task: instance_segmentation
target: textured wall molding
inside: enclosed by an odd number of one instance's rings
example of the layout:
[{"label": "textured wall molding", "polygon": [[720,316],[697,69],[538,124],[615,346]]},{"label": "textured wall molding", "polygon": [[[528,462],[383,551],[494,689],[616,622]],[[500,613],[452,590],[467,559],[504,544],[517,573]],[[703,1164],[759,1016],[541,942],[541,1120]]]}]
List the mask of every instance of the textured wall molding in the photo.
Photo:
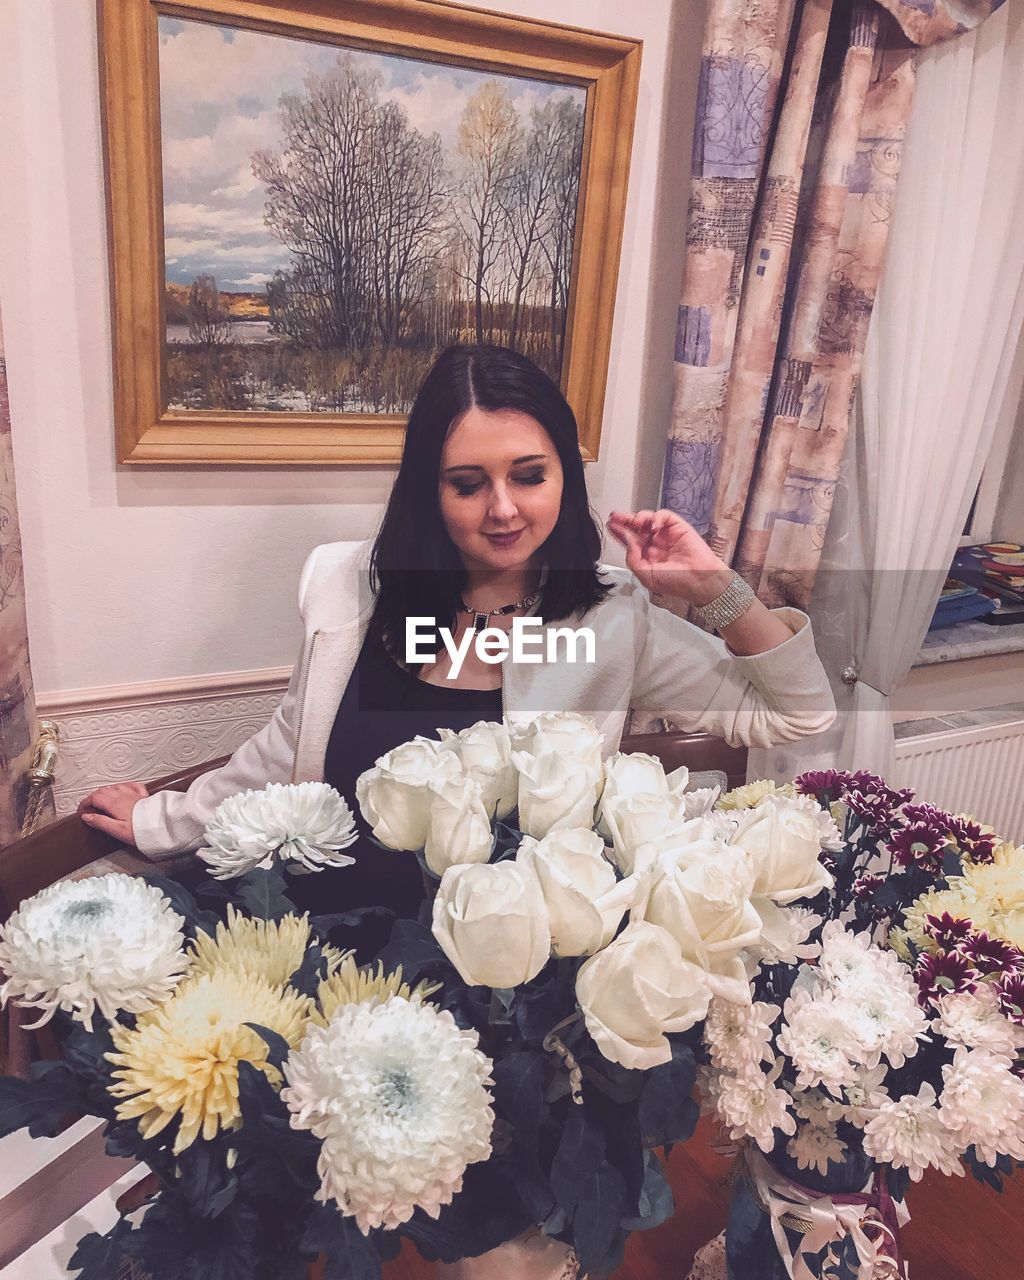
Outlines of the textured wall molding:
[{"label": "textured wall molding", "polygon": [[73,812],[82,796],[104,783],[159,777],[229,753],[269,721],[287,685],[291,668],[270,669],[37,694],[38,715],[57,721],[62,731],[54,797],[58,817]]}]

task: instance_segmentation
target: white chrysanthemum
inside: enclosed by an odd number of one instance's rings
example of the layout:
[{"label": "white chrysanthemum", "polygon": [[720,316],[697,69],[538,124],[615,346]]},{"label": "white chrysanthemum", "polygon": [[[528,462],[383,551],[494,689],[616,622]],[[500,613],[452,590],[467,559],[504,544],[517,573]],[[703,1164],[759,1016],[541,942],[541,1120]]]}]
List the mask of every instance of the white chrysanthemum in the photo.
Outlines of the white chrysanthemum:
[{"label": "white chrysanthemum", "polygon": [[927,1168],[933,1167],[945,1174],[963,1175],[963,1168],[951,1148],[949,1133],[940,1120],[934,1088],[928,1083],[923,1083],[917,1096],[909,1094],[881,1106],[875,1116],[864,1127],[863,1146],[867,1155],[878,1162],[891,1164],[895,1168],[907,1168],[911,1180],[919,1181]]},{"label": "white chrysanthemum", "polygon": [[305,782],[297,784],[272,783],[262,790],[248,790],[230,797],[219,805],[205,831],[207,846],[198,850],[198,856],[207,864],[216,879],[236,878],[258,867],[269,868],[275,859],[292,864],[291,870],[305,873],[351,865],[355,859],[340,852],[357,838],[354,817],[346,801],[335,789],[323,782]]},{"label": "white chrysanthemum", "polygon": [[811,796],[800,793],[788,795],[781,791],[775,791],[765,795],[759,803],[764,804],[773,804],[780,808],[789,808],[810,814],[817,824],[819,838],[822,848],[835,852],[843,850],[846,846],[841,833],[831,812],[825,809]]},{"label": "white chrysanthemum", "polygon": [[832,1109],[838,1105],[835,1100],[819,1088],[804,1090],[791,1089],[792,1106],[797,1119],[811,1125],[824,1126],[832,1122]]},{"label": "white chrysanthemum", "polygon": [[979,1159],[993,1167],[1001,1154],[1018,1161],[1024,1161],[1024,1081],[1013,1075],[1011,1054],[996,1054],[984,1049],[959,1048],[952,1063],[943,1067],[943,1087],[938,1115],[949,1135],[949,1139],[960,1154],[973,1145]]},{"label": "white chrysanthemum", "polygon": [[806,1089],[822,1085],[835,1095],[841,1086],[854,1083],[857,1077],[857,1067],[865,1064],[865,1055],[852,1024],[854,1010],[851,1002],[828,991],[813,991],[800,989],[786,1001],[783,1012],[784,1024],[777,1036],[778,1049],[789,1057],[797,1071],[796,1087]]},{"label": "white chrysanthemum", "polygon": [[798,1125],[797,1132],[789,1141],[786,1148],[788,1154],[795,1159],[799,1169],[813,1168],[823,1175],[827,1174],[829,1164],[840,1164],[844,1162],[848,1147],[838,1136],[835,1126],[827,1122],[823,1124],[815,1123],[805,1123]]},{"label": "white chrysanthemum", "polygon": [[810,935],[822,921],[822,917],[806,908],[797,906],[780,906],[769,899],[759,897],[751,900],[761,919],[762,927],[761,937],[750,953],[764,963],[770,965],[777,964],[794,965],[803,960],[814,960],[820,952],[820,944],[808,942]]},{"label": "white chrysanthemum", "polygon": [[862,1050],[864,1066],[875,1067],[885,1057],[893,1067],[899,1068],[919,1051],[919,1041],[927,1040],[928,1020],[909,984],[912,980],[908,970],[903,969],[897,981],[885,985],[877,979],[856,990],[845,991],[837,997],[847,1010],[851,1029]]},{"label": "white chrysanthemum", "polygon": [[767,1154],[774,1145],[777,1132],[791,1134],[795,1132],[796,1122],[789,1108],[790,1096],[775,1084],[782,1070],[782,1062],[780,1058],[768,1072],[759,1069],[741,1073],[721,1073],[716,1083],[718,1111],[733,1140],[748,1136]]},{"label": "white chrysanthemum", "polygon": [[985,1049],[997,1053],[1013,1053],[1024,1046],[1024,1029],[1013,1024],[1001,1012],[994,987],[981,983],[973,993],[954,993],[940,997],[934,1004],[938,1014],[934,1025],[936,1030],[955,1046]]},{"label": "white chrysanthemum", "polygon": [[847,930],[840,921],[830,920],[823,928],[821,938],[821,953],[818,967],[821,976],[835,992],[846,994],[855,994],[869,984],[882,983],[897,983],[916,994],[916,989],[906,968],[892,952],[873,945],[868,932],[853,933]]},{"label": "white chrysanthemum", "polygon": [[703,1031],[712,1062],[717,1067],[733,1072],[756,1068],[763,1061],[773,1061],[774,1054],[771,1048],[772,1026],[780,1011],[779,1005],[758,1002],[745,1006],[713,996]]},{"label": "white chrysanthemum", "polygon": [[796,794],[794,785],[788,782],[781,784],[772,779],[760,779],[747,784],[743,784],[724,793],[718,803],[722,810],[740,810],[755,807],[768,795],[777,794],[792,796]]},{"label": "white chrysanthemum", "polygon": [[317,1168],[322,1180],[317,1199],[336,1202],[344,1214],[353,1216],[364,1234],[377,1227],[391,1229],[408,1220],[418,1206],[434,1218],[461,1188],[466,1165],[489,1158],[494,1117],[489,1091],[491,1063],[479,1050],[477,1033],[460,1029],[450,1014],[425,1003],[394,996],[381,1003],[343,1004],[324,1027],[314,1026],[286,1064],[287,1087],[281,1093],[290,1110],[292,1127],[311,1130],[323,1142]]},{"label": "white chrysanthemum", "polygon": [[42,1026],[61,1008],[91,1029],[96,1008],[109,1020],[120,1011],[141,1012],[170,994],[187,967],[182,929],[184,922],[161,891],[139,877],[113,873],[81,880],[59,882],[28,898],[0,929],[0,969],[7,976],[0,993],[0,1000],[43,1011],[34,1027]]},{"label": "white chrysanthemum", "polygon": [[862,1129],[877,1113],[880,1108],[891,1101],[888,1093],[882,1086],[889,1069],[886,1064],[880,1063],[872,1068],[859,1070],[857,1083],[843,1087],[843,1103],[833,1103],[829,1109],[829,1120],[836,1121],[842,1119]]}]

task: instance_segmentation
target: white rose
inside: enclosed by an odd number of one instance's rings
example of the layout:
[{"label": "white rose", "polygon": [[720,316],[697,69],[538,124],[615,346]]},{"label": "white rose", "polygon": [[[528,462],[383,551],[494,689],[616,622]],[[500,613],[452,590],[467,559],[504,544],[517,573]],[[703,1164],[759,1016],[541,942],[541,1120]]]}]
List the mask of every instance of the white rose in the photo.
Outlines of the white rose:
[{"label": "white rose", "polygon": [[541,886],[547,908],[554,954],[565,957],[592,954],[610,942],[624,915],[636,899],[637,883],[634,879],[618,880],[614,869],[604,856],[605,847],[600,835],[587,828],[568,828],[554,831],[539,841],[526,835],[520,846],[516,859],[534,871]]},{"label": "white rose", "polygon": [[444,873],[433,906],[433,935],[466,984],[506,989],[515,987],[535,978],[550,957],[551,943],[544,897],[536,876],[529,868],[508,859],[495,864],[469,864],[452,866]]},{"label": "white rose", "polygon": [[644,794],[614,797],[602,808],[610,832],[615,860],[624,875],[632,874],[637,850],[642,845],[650,843],[658,853],[669,851],[697,840],[714,838],[722,834],[721,825],[716,814],[692,813],[690,797],[677,792],[669,792],[662,796]]},{"label": "white rose", "polygon": [[582,762],[572,755],[553,751],[535,755],[526,752],[512,751],[512,758],[518,772],[518,826],[524,833],[540,839],[553,829],[573,827],[591,827],[603,777],[600,769]]},{"label": "white rose", "polygon": [[769,898],[784,905],[805,897],[810,898],[833,883],[831,875],[818,861],[821,850],[819,827],[812,815],[800,809],[779,807],[773,804],[759,806],[742,812],[730,841],[751,853],[755,871],[754,896]]},{"label": "white rose", "polygon": [[488,862],[494,847],[490,820],[482,798],[480,785],[474,777],[461,775],[453,778],[444,778],[428,783],[429,797],[428,829],[424,847],[424,857],[430,869],[440,877],[451,865]]},{"label": "white rose", "polygon": [[622,796],[663,796],[673,792],[681,794],[685,789],[689,776],[689,770],[684,766],[666,775],[661,761],[656,757],[642,752],[630,753],[616,752],[604,761],[604,782],[597,826],[604,839],[611,840],[611,832],[605,817],[605,807],[612,799]]},{"label": "white rose", "polygon": [[480,783],[483,802],[488,814],[503,820],[515,808],[517,801],[517,773],[511,759],[511,747],[509,729],[503,724],[479,720],[473,725],[457,733],[444,727],[438,730],[444,748],[456,753],[465,771]]},{"label": "white rose", "polygon": [[605,1057],[628,1068],[646,1069],[671,1061],[671,1048],[665,1033],[685,1031],[706,1016],[711,995],[705,971],[683,958],[678,944],[668,931],[645,921],[632,923],[604,949],[583,964],[577,976],[576,994],[588,1031]]},{"label": "white rose", "polygon": [[421,850],[427,839],[431,795],[428,784],[461,775],[462,767],[455,753],[441,749],[441,743],[419,736],[378,758],[374,766],[359,776],[356,783],[356,796],[363,816],[371,826],[375,837],[390,848],[398,850]]},{"label": "white rose", "polygon": [[755,874],[749,855],[743,850],[718,840],[694,842],[673,858],[663,856],[659,876],[651,890],[643,918],[668,930],[677,940],[685,957],[707,971],[712,993],[735,1003],[750,1003],[751,993],[740,951],[757,943],[761,933],[761,918],[750,900]]},{"label": "white rose", "polygon": [[514,728],[512,735],[512,746],[514,750],[538,756],[550,752],[573,756],[580,764],[597,769],[603,775],[601,748],[603,738],[591,717],[571,712],[550,712],[537,715],[521,728]]}]

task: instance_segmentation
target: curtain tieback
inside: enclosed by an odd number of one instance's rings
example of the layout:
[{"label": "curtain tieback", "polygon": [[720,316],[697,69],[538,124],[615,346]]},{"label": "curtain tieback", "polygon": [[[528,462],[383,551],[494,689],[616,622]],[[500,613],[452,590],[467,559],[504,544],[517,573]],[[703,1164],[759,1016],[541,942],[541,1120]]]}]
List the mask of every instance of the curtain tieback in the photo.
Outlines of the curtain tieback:
[{"label": "curtain tieback", "polygon": [[890,696],[886,692],[879,689],[863,680],[854,666],[848,665],[841,671],[841,679],[844,684],[851,686],[858,683],[862,683],[873,690],[881,696],[886,697]]}]

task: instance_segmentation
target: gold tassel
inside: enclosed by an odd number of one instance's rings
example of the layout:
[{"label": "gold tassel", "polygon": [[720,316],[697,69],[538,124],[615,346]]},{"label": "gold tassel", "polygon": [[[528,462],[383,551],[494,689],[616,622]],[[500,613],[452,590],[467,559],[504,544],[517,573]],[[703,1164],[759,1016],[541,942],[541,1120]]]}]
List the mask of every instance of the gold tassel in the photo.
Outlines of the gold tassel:
[{"label": "gold tassel", "polygon": [[29,790],[24,819],[21,830],[22,838],[32,834],[37,825],[45,804],[51,793],[58,758],[60,730],[56,721],[42,719],[39,723],[39,733],[34,750],[32,764],[27,774]]}]

